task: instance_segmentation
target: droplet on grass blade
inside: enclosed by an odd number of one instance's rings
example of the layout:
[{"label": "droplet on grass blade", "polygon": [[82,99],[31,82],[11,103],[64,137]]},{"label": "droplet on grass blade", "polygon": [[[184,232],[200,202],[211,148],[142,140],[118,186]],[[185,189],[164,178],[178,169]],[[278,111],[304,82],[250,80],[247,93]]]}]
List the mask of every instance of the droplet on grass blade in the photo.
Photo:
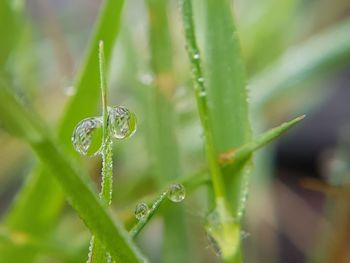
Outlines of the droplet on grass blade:
[{"label": "droplet on grass blade", "polygon": [[207,91],[203,90],[199,92],[199,96],[201,97],[205,97],[206,96],[206,92]]},{"label": "droplet on grass blade", "polygon": [[110,107],[108,110],[108,128],[111,136],[114,138],[121,140],[130,137],[135,133],[137,128],[136,115],[132,112],[130,112],[127,108],[120,106],[116,106],[118,107]]},{"label": "droplet on grass blade", "polygon": [[100,151],[102,143],[102,130],[103,122],[101,117],[90,117],[92,118],[87,118],[79,122],[73,131],[72,140],[73,145],[76,151],[83,155],[89,155],[89,156],[98,154]]},{"label": "droplet on grass blade", "polygon": [[137,205],[134,212],[136,219],[140,220],[146,217],[149,213],[149,208],[147,204],[145,203],[139,203],[141,204],[137,204]]},{"label": "droplet on grass blade", "polygon": [[185,187],[181,184],[171,184],[169,188],[167,194],[168,199],[172,201],[173,202],[180,202],[184,200],[185,198],[186,193],[185,192]]},{"label": "droplet on grass blade", "polygon": [[195,60],[199,60],[200,59],[200,55],[199,52],[196,52],[193,56],[193,57]]},{"label": "droplet on grass blade", "polygon": [[204,78],[203,77],[199,77],[197,80],[198,82],[203,83],[204,82]]}]

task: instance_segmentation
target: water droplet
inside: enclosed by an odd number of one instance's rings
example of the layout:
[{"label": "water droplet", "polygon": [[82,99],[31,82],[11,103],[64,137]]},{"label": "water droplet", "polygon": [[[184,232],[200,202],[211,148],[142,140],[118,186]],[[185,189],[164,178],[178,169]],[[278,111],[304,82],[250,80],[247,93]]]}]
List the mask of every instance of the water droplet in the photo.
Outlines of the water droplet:
[{"label": "water droplet", "polygon": [[201,90],[199,93],[200,98],[201,97],[205,97],[206,95],[206,91],[205,90]]},{"label": "water droplet", "polygon": [[146,217],[149,213],[149,208],[147,204],[145,203],[141,203],[137,205],[134,212],[136,219],[140,220]]},{"label": "water droplet", "polygon": [[139,77],[139,81],[143,84],[147,86],[148,86],[152,85],[154,81],[154,77],[153,74],[149,73],[143,73],[145,74],[141,74]]},{"label": "water droplet", "polygon": [[250,235],[250,233],[243,230],[240,231],[240,236],[241,240],[243,240],[249,237]]},{"label": "water droplet", "polygon": [[137,128],[136,115],[132,112],[130,112],[127,108],[120,106],[116,106],[118,107],[109,108],[108,117],[108,126],[110,134],[113,137],[120,140],[123,139],[130,137],[135,133]]},{"label": "water droplet", "polygon": [[67,96],[73,96],[75,93],[75,87],[73,86],[68,86],[64,88],[64,94]]},{"label": "water droplet", "polygon": [[199,60],[200,59],[200,55],[199,52],[196,52],[193,56],[193,57],[195,60]]},{"label": "water droplet", "polygon": [[203,77],[199,77],[197,80],[198,82],[203,83],[204,82],[204,78]]},{"label": "water droplet", "polygon": [[79,122],[75,128],[72,137],[72,142],[74,147],[76,151],[83,155],[95,155],[99,153],[101,148],[102,142],[102,130],[103,122],[101,117],[90,117],[92,118],[87,118]]},{"label": "water droplet", "polygon": [[180,202],[184,200],[185,198],[186,193],[185,192],[185,187],[181,184],[173,184],[169,187],[167,196],[169,200],[170,200],[173,202]]}]

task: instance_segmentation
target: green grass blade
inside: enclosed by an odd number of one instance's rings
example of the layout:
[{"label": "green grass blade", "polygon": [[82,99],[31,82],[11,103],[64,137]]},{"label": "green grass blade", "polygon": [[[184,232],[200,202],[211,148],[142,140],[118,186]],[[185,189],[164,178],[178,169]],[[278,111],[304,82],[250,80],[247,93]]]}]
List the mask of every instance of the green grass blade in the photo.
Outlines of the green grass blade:
[{"label": "green grass blade", "polygon": [[141,231],[145,226],[151,219],[159,208],[162,203],[166,198],[167,194],[166,190],[165,192],[162,192],[159,196],[153,203],[146,216],[145,217],[140,219],[129,232],[132,238],[136,238],[136,237]]},{"label": "green grass blade", "polygon": [[242,146],[237,149],[221,154],[219,161],[223,166],[230,165],[230,166],[238,168],[250,159],[251,155],[256,151],[277,138],[304,119],[306,115],[302,115],[288,122],[286,122],[277,127],[273,128],[259,136],[255,139]]},{"label": "green grass blade", "polygon": [[0,73],[3,74],[5,70],[5,66],[8,58],[11,52],[16,45],[16,41],[19,35],[19,17],[17,16],[15,8],[13,8],[13,2],[8,0],[4,0],[0,2],[0,34],[3,35],[0,47]]},{"label": "green grass blade", "polygon": [[[222,153],[219,157],[218,163],[223,166],[229,165],[238,169],[242,166],[245,162],[250,160],[251,155],[268,144],[272,142],[281,136],[303,120],[305,118],[305,114],[290,121],[284,123],[267,131],[235,150],[230,151],[225,153]],[[209,183],[211,183],[209,173],[205,170],[204,170],[193,175],[183,176],[176,180],[185,186],[188,192],[193,191],[199,187]],[[138,203],[145,202],[149,202],[157,196],[154,194],[142,199],[138,201]],[[168,184],[176,183],[174,181],[169,181]],[[229,174],[226,175],[230,176]]]},{"label": "green grass blade", "polygon": [[349,32],[350,24],[350,19],[336,25],[322,33],[313,37],[304,43],[289,50],[279,59],[265,70],[257,75],[251,80],[252,100],[252,104],[253,110],[258,111],[266,105],[273,99],[304,82],[304,81],[315,78],[327,72],[333,71],[348,62],[350,58],[350,36]]},{"label": "green grass blade", "polygon": [[209,108],[210,112],[210,119],[212,126],[215,145],[218,152],[224,152],[232,148],[238,147],[244,143],[249,141],[251,137],[250,126],[248,118],[248,109],[246,83],[246,77],[244,67],[244,62],[241,57],[241,53],[239,41],[235,27],[234,20],[231,11],[231,1],[225,0],[219,2],[212,0],[203,1],[205,5],[205,57],[206,57],[204,70],[205,70],[204,82],[206,83]]},{"label": "green grass blade", "polygon": [[88,177],[81,177],[81,172],[69,157],[47,133],[45,128],[36,116],[27,111],[13,96],[8,89],[3,86],[0,89],[0,118],[1,122],[5,128],[10,128],[16,131],[19,136],[25,139],[31,146],[50,173],[59,183],[71,204],[91,231],[106,247],[114,259],[120,262],[140,262],[141,258],[136,249],[131,242],[126,231],[118,224],[114,223],[95,194],[84,179]]},{"label": "green grass blade", "polygon": [[[205,57],[204,72],[204,79],[207,89],[208,110],[214,145],[217,154],[228,151],[231,148],[236,148],[250,141],[251,137],[250,125],[248,117],[248,110],[245,69],[241,54],[240,46],[232,13],[232,2],[228,0],[219,1],[211,0],[205,0],[203,3],[205,8],[204,17],[205,21],[204,26]],[[232,220],[230,215],[235,215],[239,213],[243,198],[246,194],[247,188],[247,183],[249,174],[245,171],[235,171],[228,169],[222,169],[221,173],[223,174],[226,188],[226,200],[216,199],[216,211],[220,218],[221,227],[210,231],[221,247],[223,256],[227,262],[241,261],[239,250],[240,243],[239,230],[240,226]],[[228,203],[231,211],[225,211]],[[209,224],[208,230],[213,229]]]},{"label": "green grass blade", "polygon": [[[104,46],[103,41],[100,41],[99,46],[99,63],[100,83],[102,99],[103,132],[102,141],[102,159],[103,157],[102,166],[102,180],[101,187],[100,198],[105,205],[108,206],[110,205],[112,200],[113,178],[113,171],[112,148],[112,143],[108,129],[108,96],[106,78],[105,63]],[[100,241],[93,236],[91,240],[90,245],[89,262],[100,263],[108,262],[109,255]]]},{"label": "green grass blade", "polygon": [[[112,51],[118,32],[123,0],[106,0],[102,9],[94,32],[94,36],[91,42],[81,71],[75,85],[76,91],[69,104],[62,119],[59,129],[59,137],[61,141],[70,151],[73,155],[75,153],[71,145],[71,134],[75,125],[82,119],[87,116],[92,116],[96,113],[96,109],[99,102],[99,93],[98,62],[97,57],[99,40],[103,38],[105,45],[105,50],[106,64],[108,65],[111,57]],[[52,227],[63,204],[63,197],[62,192],[53,178],[48,176],[43,167],[38,167],[28,179],[15,201],[12,208],[7,216],[6,222],[13,228],[39,235],[45,234]],[[32,218],[29,224],[27,218]],[[90,73],[95,72],[95,74]]]},{"label": "green grass blade", "polygon": [[[148,0],[149,28],[149,36],[151,56],[151,67],[155,77],[155,87],[150,95],[151,99],[149,112],[150,116],[150,126],[151,149],[155,159],[155,172],[160,189],[164,188],[166,183],[171,180],[175,180],[180,174],[180,165],[178,153],[178,148],[175,135],[175,120],[174,103],[175,84],[172,59],[173,55],[168,23],[168,17],[167,8],[169,7],[167,1],[159,0]],[[165,211],[164,218],[164,233],[162,262],[169,263],[174,262],[191,262],[188,253],[187,232],[183,214],[183,210],[181,206]]]}]

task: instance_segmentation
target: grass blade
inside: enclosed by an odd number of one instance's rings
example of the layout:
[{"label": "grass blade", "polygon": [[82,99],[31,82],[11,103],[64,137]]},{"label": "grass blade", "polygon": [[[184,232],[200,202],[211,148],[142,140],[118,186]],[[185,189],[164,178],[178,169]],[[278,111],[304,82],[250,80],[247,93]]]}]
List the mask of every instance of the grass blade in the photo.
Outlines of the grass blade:
[{"label": "grass blade", "polygon": [[288,122],[284,123],[277,127],[273,128],[259,136],[255,139],[240,147],[236,150],[234,150],[221,154],[219,158],[219,162],[224,166],[228,165],[232,166],[236,166],[237,168],[243,164],[250,159],[251,155],[256,151],[277,138],[304,119],[306,115],[302,115]]},{"label": "grass blade", "polygon": [[[108,130],[108,98],[105,67],[105,63],[104,46],[103,41],[100,41],[99,46],[99,61],[100,83],[102,99],[102,115],[103,119],[102,154],[103,161],[102,162],[102,179],[100,197],[105,206],[109,206],[112,200],[113,178],[113,171],[112,148],[112,142]],[[92,237],[90,243],[90,249],[88,262],[92,262],[97,263],[102,262],[108,262],[109,255],[101,242],[93,236]]]},{"label": "grass blade", "polygon": [[119,224],[115,224],[87,183],[81,176],[81,172],[73,162],[68,159],[67,155],[49,135],[45,133],[46,129],[36,116],[27,111],[13,96],[5,86],[0,88],[0,119],[4,127],[16,130],[18,135],[26,140],[31,146],[50,173],[59,183],[71,204],[91,231],[106,247],[114,259],[120,262],[140,262],[141,258],[136,249],[131,242],[125,230]]},{"label": "grass blade", "polygon": [[[158,0],[148,0],[149,26],[149,36],[151,56],[151,67],[155,77],[155,87],[150,95],[151,99],[149,113],[151,114],[149,128],[150,126],[151,149],[155,159],[155,172],[157,181],[160,189],[164,188],[166,183],[171,180],[175,180],[180,174],[180,166],[178,152],[178,148],[175,135],[175,114],[174,110],[173,97],[175,90],[175,83],[173,71],[172,48],[168,24],[168,15],[167,11],[168,5],[168,1]],[[162,262],[189,262],[188,252],[187,233],[182,209],[180,206],[164,212],[164,235]]]},{"label": "grass blade", "polygon": [[[75,154],[70,141],[72,131],[77,122],[85,117],[94,115],[99,102],[98,65],[98,61],[96,57],[99,40],[104,38],[106,63],[108,65],[111,57],[112,51],[119,29],[119,23],[123,2],[123,0],[106,0],[102,9],[94,32],[94,36],[90,44],[82,69],[76,82],[75,89],[76,91],[69,104],[62,119],[59,129],[59,136],[60,140],[70,151],[72,155]],[[15,201],[12,208],[7,216],[6,221],[9,226],[16,229],[33,234],[41,235],[46,233],[52,227],[63,204],[63,195],[61,190],[57,183],[52,177],[48,176],[45,170],[41,166],[36,168],[25,184]],[[32,218],[29,224],[27,218]],[[96,74],[91,74],[91,72],[96,72]],[[43,194],[46,198],[42,198]],[[34,226],[41,226],[36,228]]]},{"label": "grass blade", "polygon": [[332,71],[349,61],[350,55],[350,36],[349,32],[350,24],[350,19],[336,25],[322,33],[313,37],[305,43],[290,49],[279,59],[265,70],[257,75],[251,80],[252,100],[252,106],[254,111],[258,111],[273,99],[286,92],[290,89],[294,88],[301,84],[305,81],[321,75],[326,72]]},{"label": "grass blade", "polygon": [[136,238],[136,237],[145,226],[150,220],[154,215],[162,203],[165,199],[167,195],[167,192],[162,192],[158,198],[154,201],[145,218],[141,218],[134,226],[129,232],[132,238]]}]

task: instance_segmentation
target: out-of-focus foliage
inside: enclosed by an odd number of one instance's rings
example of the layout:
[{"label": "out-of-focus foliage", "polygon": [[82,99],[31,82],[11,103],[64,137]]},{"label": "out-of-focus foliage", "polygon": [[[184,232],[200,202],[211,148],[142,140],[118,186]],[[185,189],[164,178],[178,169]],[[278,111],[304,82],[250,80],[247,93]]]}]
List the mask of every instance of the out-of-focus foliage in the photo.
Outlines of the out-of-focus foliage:
[{"label": "out-of-focus foliage", "polygon": [[[203,0],[161,1],[120,0],[88,1],[5,0],[0,2],[0,162],[0,262],[81,262],[87,259],[90,234],[97,236],[113,257],[121,262],[139,262],[139,248],[154,262],[213,262],[221,260],[214,253],[225,253],[223,243],[232,241],[232,225],[238,228],[235,239],[244,249],[235,260],[274,262],[279,250],[276,240],[267,235],[265,244],[257,244],[261,229],[255,221],[273,217],[267,197],[271,193],[264,187],[272,185],[273,174],[263,175],[264,171],[271,171],[271,152],[264,152],[264,162],[252,162],[255,151],[293,126],[300,118],[252,139],[272,123],[290,118],[307,106],[323,99],[332,86],[326,84],[338,70],[349,66],[350,50],[350,29],[346,11],[350,8],[348,1],[250,0],[223,1]],[[100,185],[101,159],[97,157],[82,159],[75,153],[71,143],[71,136],[74,126],[85,117],[98,116],[100,99],[97,49],[99,40],[104,40],[110,105],[124,105],[136,112],[139,129],[134,137],[114,144],[114,190],[112,206],[107,211],[99,202],[95,185]],[[186,188],[186,200],[180,204],[173,204],[164,199],[144,225],[136,241],[138,248],[125,236],[135,223],[134,204],[155,199],[172,183],[182,182]],[[214,181],[219,178],[224,184],[224,199],[229,205],[228,218],[218,217],[222,221],[233,221],[225,238],[208,236],[204,227],[207,217],[219,203]],[[249,186],[248,180],[251,169],[255,170],[248,213],[240,222]],[[191,4],[194,13],[183,19],[179,3]],[[251,229],[251,244],[240,238],[246,225]],[[195,93],[199,102],[207,103],[206,113],[197,110]],[[190,52],[190,60],[186,54],[185,46],[198,50],[198,57]],[[192,88],[197,83],[204,88],[204,93],[196,93]],[[261,257],[264,245],[271,245],[266,257]],[[206,149],[208,136],[212,136],[212,148]],[[193,33],[189,40],[185,34],[188,26]],[[254,187],[254,181],[264,181],[264,186]],[[320,253],[308,247],[304,254]],[[63,201],[67,197],[75,211]],[[192,85],[191,76],[193,69],[195,78]],[[196,67],[200,67],[200,75],[196,75]],[[114,223],[123,221],[125,227]],[[335,244],[331,251],[338,251]]]}]

